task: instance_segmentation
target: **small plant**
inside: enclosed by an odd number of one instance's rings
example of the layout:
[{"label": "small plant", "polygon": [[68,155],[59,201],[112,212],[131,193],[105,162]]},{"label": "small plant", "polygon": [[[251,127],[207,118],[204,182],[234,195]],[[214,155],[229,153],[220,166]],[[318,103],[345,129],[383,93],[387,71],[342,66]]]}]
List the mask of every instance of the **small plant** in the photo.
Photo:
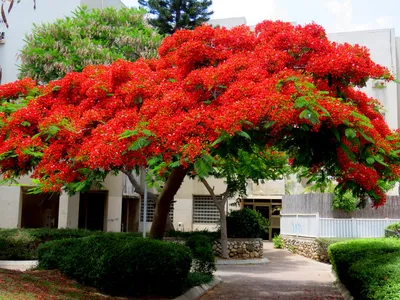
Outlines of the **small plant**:
[{"label": "small plant", "polygon": [[282,249],[284,247],[283,242],[280,235],[275,234],[273,238],[272,239],[274,246],[274,248]]}]

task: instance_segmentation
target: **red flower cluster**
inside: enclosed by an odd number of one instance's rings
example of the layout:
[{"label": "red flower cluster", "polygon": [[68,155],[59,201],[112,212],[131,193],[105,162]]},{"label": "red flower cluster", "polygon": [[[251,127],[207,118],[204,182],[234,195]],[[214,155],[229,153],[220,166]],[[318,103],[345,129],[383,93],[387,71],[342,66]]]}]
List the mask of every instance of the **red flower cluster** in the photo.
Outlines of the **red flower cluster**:
[{"label": "red flower cluster", "polygon": [[[341,143],[347,143],[355,158],[354,162],[349,159],[346,153],[338,151],[336,163],[341,171],[331,175],[341,180],[355,182],[367,192],[372,190],[383,200],[383,193],[377,181],[398,177],[397,156],[392,153],[399,145],[397,134],[391,132],[378,111],[379,103],[352,87],[363,85],[367,78],[391,78],[388,70],[374,63],[364,47],[329,42],[322,27],[315,24],[293,26],[289,23],[265,21],[257,26],[254,32],[245,26],[229,29],[203,26],[192,31],[182,30],[165,39],[159,50],[160,58],[155,60],[139,60],[135,62],[118,61],[108,66],[89,66],[80,73],[73,73],[39,88],[40,94],[25,107],[9,115],[0,113],[0,172],[9,177],[34,170],[33,176],[40,179],[48,190],[58,190],[66,183],[85,180],[84,168],[106,170],[132,168],[138,165],[145,165],[150,158],[162,156],[167,167],[173,160],[190,167],[199,156],[212,151],[215,142],[223,132],[233,136],[242,131],[257,132],[257,143],[276,145],[296,134],[299,128],[315,133],[325,128],[335,128],[340,137],[335,148]],[[36,86],[31,80],[25,79],[11,84],[0,86],[0,98],[7,101],[27,95]],[[372,153],[379,153],[386,162],[367,165],[359,147]],[[307,168],[321,170],[321,160],[332,161],[331,157],[323,157]],[[353,137],[346,139],[350,127]],[[121,134],[127,131],[131,132],[122,139]],[[343,95],[336,94],[339,89]]]}]

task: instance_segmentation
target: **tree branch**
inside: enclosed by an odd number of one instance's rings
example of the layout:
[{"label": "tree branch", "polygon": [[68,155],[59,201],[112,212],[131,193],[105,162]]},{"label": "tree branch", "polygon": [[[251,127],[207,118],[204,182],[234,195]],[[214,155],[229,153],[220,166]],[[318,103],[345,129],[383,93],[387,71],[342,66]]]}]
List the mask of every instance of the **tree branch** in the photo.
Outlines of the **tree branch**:
[{"label": "tree branch", "polygon": [[[135,189],[135,192],[142,196],[143,198],[144,194],[144,190],[143,187],[139,184],[134,176],[133,177],[132,171],[122,170],[120,171],[125,174],[128,178],[131,183]],[[148,191],[147,194],[148,199],[155,202],[157,198],[157,195],[153,193]]]}]

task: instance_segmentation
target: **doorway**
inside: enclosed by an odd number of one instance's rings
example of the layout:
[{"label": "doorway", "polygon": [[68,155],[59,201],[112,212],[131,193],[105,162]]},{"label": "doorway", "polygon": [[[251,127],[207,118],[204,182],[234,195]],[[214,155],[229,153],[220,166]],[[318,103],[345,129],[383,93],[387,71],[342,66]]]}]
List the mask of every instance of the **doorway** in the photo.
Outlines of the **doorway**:
[{"label": "doorway", "polygon": [[21,224],[21,228],[58,228],[59,199],[59,193],[52,193],[30,194],[28,192],[31,187],[22,187],[22,201]]},{"label": "doorway", "polygon": [[270,221],[269,231],[261,238],[271,241],[274,236],[280,234],[280,212],[282,204],[282,199],[278,196],[269,196],[272,198],[267,198],[245,199],[243,200],[241,206],[243,208],[247,208],[252,209],[257,211],[266,218]]},{"label": "doorway", "polygon": [[135,197],[124,197],[122,200],[122,208],[121,231],[124,232],[138,232],[139,230],[139,219],[140,199]]},{"label": "doorway", "polygon": [[80,194],[78,227],[83,229],[104,231],[104,223],[106,202],[108,195],[108,191],[91,191]]}]

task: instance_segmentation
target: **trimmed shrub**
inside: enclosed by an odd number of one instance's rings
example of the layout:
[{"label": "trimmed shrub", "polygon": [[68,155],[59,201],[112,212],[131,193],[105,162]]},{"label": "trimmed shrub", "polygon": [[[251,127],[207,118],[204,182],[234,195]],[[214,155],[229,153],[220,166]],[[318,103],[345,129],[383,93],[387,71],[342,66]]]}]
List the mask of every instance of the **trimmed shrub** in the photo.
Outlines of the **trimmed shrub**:
[{"label": "trimmed shrub", "polygon": [[391,224],[386,227],[385,229],[388,230],[395,231],[399,231],[400,229],[400,222],[396,222],[396,223]]},{"label": "trimmed shrub", "polygon": [[353,295],[355,299],[400,299],[400,241],[397,239],[391,239],[380,238],[376,239],[360,239],[332,244],[328,249],[329,257],[333,267],[339,278],[346,286]]},{"label": "trimmed shrub", "polygon": [[78,238],[100,233],[87,230],[75,229],[56,229],[40,228],[38,229],[0,229],[0,260],[32,260],[37,259],[37,249],[39,245],[48,241],[70,238]]},{"label": "trimmed shrub", "polygon": [[89,236],[84,238],[49,242],[39,247],[39,267],[46,269],[58,269],[63,273],[83,284],[90,285],[104,292],[116,295],[135,295],[150,294],[174,296],[181,292],[186,282],[191,265],[192,257],[189,249],[182,245],[155,240],[144,239],[122,234],[106,233],[105,234]]},{"label": "trimmed shrub", "polygon": [[204,235],[193,235],[186,240],[186,245],[190,250],[193,256],[194,260],[192,268],[193,272],[201,273],[210,275],[216,270],[215,261],[215,256],[212,248],[213,244],[213,240],[211,237]]},{"label": "trimmed shrub", "polygon": [[228,237],[231,238],[260,238],[264,233],[268,231],[269,225],[269,220],[264,217],[258,212],[251,209],[246,208],[239,210],[231,211],[226,218],[227,223]]}]

